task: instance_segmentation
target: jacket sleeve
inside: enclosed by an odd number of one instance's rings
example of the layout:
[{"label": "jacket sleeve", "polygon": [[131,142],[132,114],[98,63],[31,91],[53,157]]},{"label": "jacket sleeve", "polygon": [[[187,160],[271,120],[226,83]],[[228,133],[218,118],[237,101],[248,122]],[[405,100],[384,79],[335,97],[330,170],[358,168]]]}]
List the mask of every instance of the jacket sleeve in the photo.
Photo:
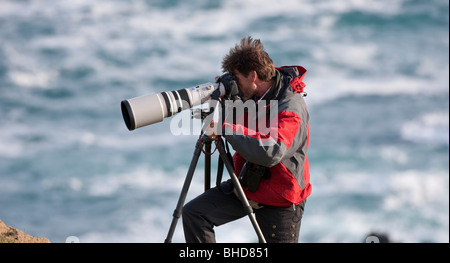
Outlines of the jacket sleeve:
[{"label": "jacket sleeve", "polygon": [[295,138],[300,127],[301,121],[300,117],[295,113],[286,110],[278,113],[275,118],[272,119],[268,128],[263,125],[263,128],[252,129],[240,123],[232,124],[225,122],[224,125],[224,136],[232,146],[235,151],[248,161],[267,167],[271,167],[279,163],[286,155]]}]

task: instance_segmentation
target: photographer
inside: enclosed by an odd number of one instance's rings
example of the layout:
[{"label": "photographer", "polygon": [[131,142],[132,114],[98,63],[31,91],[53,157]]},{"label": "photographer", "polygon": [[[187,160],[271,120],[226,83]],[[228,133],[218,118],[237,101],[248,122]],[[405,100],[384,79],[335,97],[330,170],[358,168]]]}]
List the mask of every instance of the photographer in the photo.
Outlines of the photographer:
[{"label": "photographer", "polygon": [[[256,112],[248,111],[240,116],[228,116],[221,127],[210,127],[207,132],[213,140],[222,135],[229,142],[235,151],[233,158],[234,167],[243,188],[244,192],[256,215],[256,219],[267,242],[298,242],[300,226],[306,200],[311,191],[307,153],[309,142],[309,116],[303,96],[303,89],[305,85],[302,80],[306,71],[303,67],[297,66],[276,68],[259,40],[248,37],[243,39],[222,60],[222,71],[233,75],[235,80],[226,79],[221,80],[229,89],[238,88],[242,101],[254,101]],[[222,182],[220,189],[216,187],[208,190],[185,205],[182,214],[183,224],[186,242],[216,242],[213,228],[240,218],[246,215],[240,200],[233,192],[233,185],[231,181]],[[268,125],[263,133],[258,125],[248,125],[255,119]]]}]

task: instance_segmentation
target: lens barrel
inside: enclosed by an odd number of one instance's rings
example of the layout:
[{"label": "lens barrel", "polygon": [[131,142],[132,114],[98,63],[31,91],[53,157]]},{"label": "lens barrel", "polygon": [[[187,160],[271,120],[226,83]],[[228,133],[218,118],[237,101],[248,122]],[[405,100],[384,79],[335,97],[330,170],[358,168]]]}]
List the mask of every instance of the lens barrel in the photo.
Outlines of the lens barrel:
[{"label": "lens barrel", "polygon": [[213,92],[218,88],[221,95],[225,94],[225,90],[222,84],[218,83],[207,83],[192,88],[146,95],[122,101],[121,106],[122,115],[127,128],[131,131],[138,128],[159,122],[166,118],[182,111],[204,103],[210,99]]}]

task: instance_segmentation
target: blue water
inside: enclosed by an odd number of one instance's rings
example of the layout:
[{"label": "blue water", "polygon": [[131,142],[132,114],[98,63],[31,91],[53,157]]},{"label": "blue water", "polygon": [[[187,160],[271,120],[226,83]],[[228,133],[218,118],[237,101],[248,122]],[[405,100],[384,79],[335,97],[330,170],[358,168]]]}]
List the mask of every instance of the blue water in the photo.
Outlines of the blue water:
[{"label": "blue water", "polygon": [[[68,236],[77,236],[81,242],[164,242],[194,149],[196,136],[175,136],[170,133],[170,119],[131,132],[126,129],[120,110],[120,101],[145,94],[185,88],[211,81],[220,73],[220,62],[229,49],[243,37],[250,35],[261,40],[277,66],[300,64],[309,70],[305,77],[311,134],[309,155],[313,192],[307,203],[301,230],[300,242],[361,242],[370,231],[386,232],[395,242],[449,242],[449,2],[444,0],[422,1],[407,0],[393,1],[269,1],[201,1],[101,0],[97,1],[1,0],[0,5],[0,220],[33,235],[47,237],[53,242],[64,242]],[[256,242],[257,238],[248,219],[244,218],[216,229],[218,242]],[[192,199],[203,191],[203,156],[199,162],[187,199]],[[173,242],[184,242],[180,221],[173,237]],[[212,172],[214,181],[217,153],[213,157]]]}]

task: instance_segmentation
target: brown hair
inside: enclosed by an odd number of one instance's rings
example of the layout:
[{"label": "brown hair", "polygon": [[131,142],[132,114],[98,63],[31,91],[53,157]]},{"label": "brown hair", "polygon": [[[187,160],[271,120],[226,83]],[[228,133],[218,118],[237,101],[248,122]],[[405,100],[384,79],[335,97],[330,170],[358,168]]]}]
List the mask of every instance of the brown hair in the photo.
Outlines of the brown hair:
[{"label": "brown hair", "polygon": [[268,81],[273,78],[276,74],[274,64],[272,60],[264,49],[263,45],[259,39],[253,39],[250,35],[246,38],[241,39],[240,45],[236,44],[235,48],[231,48],[229,53],[223,59],[222,64],[222,68],[224,72],[232,73],[236,70],[243,74],[246,78],[250,72],[254,70],[257,74],[259,79],[264,81]]}]

